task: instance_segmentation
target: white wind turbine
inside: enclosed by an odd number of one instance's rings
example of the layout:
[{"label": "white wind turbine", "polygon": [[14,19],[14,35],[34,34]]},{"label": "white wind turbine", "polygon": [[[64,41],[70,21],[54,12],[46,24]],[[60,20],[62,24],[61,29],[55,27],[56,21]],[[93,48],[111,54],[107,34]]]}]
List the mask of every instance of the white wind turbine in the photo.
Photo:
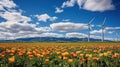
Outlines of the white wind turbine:
[{"label": "white wind turbine", "polygon": [[88,31],[89,29],[88,36],[88,42],[90,42],[90,34],[91,28],[91,24],[95,18],[95,17],[91,19],[88,24]]},{"label": "white wind turbine", "polygon": [[102,38],[101,36],[101,41],[104,42],[104,36],[105,30],[104,32],[105,26],[104,25],[106,21],[106,17],[105,16],[103,23],[101,25],[102,33],[101,34]]},{"label": "white wind turbine", "polygon": [[120,41],[119,40],[119,36],[117,32],[116,33],[116,42]]}]

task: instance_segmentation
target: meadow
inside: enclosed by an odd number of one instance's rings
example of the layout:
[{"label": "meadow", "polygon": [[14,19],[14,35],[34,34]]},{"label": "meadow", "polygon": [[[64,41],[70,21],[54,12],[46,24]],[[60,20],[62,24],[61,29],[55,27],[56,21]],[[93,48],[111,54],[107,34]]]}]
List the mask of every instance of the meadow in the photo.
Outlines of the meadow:
[{"label": "meadow", "polygon": [[42,42],[34,42],[32,43],[0,43],[0,67],[120,67],[120,43],[115,43],[103,42],[85,43],[79,43],[81,42],[75,43],[56,43],[50,42],[52,43]]}]

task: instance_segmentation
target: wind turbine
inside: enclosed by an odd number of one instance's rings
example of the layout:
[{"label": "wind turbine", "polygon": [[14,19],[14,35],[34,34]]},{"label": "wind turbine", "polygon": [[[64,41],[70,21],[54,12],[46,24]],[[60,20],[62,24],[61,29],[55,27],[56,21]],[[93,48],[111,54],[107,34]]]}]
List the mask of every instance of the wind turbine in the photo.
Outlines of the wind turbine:
[{"label": "wind turbine", "polygon": [[90,34],[91,28],[91,24],[95,18],[95,17],[91,19],[88,24],[88,31],[89,29],[88,36],[88,42],[90,42]]},{"label": "wind turbine", "polygon": [[116,33],[116,42],[118,42],[119,38],[119,36],[117,32]]},{"label": "wind turbine", "polygon": [[84,38],[85,38],[84,34],[82,35],[83,39],[82,37],[82,42],[84,42]]},{"label": "wind turbine", "polygon": [[104,32],[105,26],[104,25],[106,21],[106,17],[105,16],[103,23],[101,25],[102,31],[101,36],[102,34],[101,41],[104,42]]}]

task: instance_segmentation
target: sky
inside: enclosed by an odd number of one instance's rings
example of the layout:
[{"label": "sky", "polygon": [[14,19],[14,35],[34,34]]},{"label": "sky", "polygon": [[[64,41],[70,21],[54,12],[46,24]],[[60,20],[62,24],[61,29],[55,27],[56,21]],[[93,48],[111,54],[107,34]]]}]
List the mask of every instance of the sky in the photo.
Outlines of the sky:
[{"label": "sky", "polygon": [[120,0],[0,0],[0,38],[1,40],[10,39],[22,38],[33,37],[65,37],[69,38],[73,37],[78,38],[83,38],[88,37],[88,31],[89,33],[88,26],[89,22],[92,20],[90,28],[90,34],[91,34],[90,38],[98,39],[102,39],[101,38],[102,29],[101,26],[105,19],[104,29],[105,37],[106,40],[115,40],[120,37]]}]

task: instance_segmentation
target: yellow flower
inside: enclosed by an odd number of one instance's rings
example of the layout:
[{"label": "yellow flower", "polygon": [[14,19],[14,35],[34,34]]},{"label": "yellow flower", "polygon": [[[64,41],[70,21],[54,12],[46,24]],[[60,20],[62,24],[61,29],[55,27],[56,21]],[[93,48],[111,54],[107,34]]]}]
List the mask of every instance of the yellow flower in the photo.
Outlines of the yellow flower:
[{"label": "yellow flower", "polygon": [[102,55],[107,56],[108,56],[108,53],[106,52]]},{"label": "yellow flower", "polygon": [[40,58],[41,55],[40,54],[36,54],[36,56]]},{"label": "yellow flower", "polygon": [[81,51],[76,51],[76,54],[80,54]]},{"label": "yellow flower", "polygon": [[101,57],[105,54],[102,53],[100,53],[99,56]]},{"label": "yellow flower", "polygon": [[73,59],[68,59],[68,62],[71,62],[69,63],[73,62]]},{"label": "yellow flower", "polygon": [[84,54],[80,54],[80,55],[82,58]]},{"label": "yellow flower", "polygon": [[58,56],[59,59],[62,59],[62,56]]},{"label": "yellow flower", "polygon": [[93,57],[92,56],[92,54],[89,54],[89,58]]},{"label": "yellow flower", "polygon": [[63,54],[62,52],[62,56],[68,56],[70,54],[68,52],[64,52]]}]

